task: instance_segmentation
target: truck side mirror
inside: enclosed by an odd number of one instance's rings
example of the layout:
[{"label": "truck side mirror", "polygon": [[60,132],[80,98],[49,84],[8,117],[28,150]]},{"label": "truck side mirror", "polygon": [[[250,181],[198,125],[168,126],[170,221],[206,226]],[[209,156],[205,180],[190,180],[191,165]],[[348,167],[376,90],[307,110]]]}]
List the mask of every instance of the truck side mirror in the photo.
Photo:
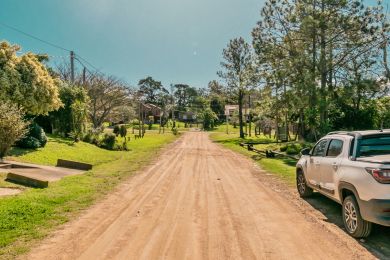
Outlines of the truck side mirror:
[{"label": "truck side mirror", "polygon": [[302,150],[301,151],[301,155],[306,155],[304,156],[310,155],[311,149],[310,148],[306,148]]}]

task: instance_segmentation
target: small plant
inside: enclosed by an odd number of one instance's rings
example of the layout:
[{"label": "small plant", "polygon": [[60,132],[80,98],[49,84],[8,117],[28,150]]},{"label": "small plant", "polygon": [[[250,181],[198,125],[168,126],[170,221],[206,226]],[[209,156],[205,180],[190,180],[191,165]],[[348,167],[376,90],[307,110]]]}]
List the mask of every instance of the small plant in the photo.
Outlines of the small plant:
[{"label": "small plant", "polygon": [[174,135],[178,135],[178,133],[179,133],[177,128],[172,128],[172,134]]},{"label": "small plant", "polygon": [[123,138],[125,138],[127,135],[127,127],[124,125],[122,125],[119,130],[119,135]]},{"label": "small plant", "polygon": [[117,136],[119,136],[121,128],[119,125],[115,125],[113,131],[113,133]]},{"label": "small plant", "polygon": [[82,133],[73,131],[69,133],[69,137],[72,138],[75,143],[81,142],[80,141],[82,137]]},{"label": "small plant", "polygon": [[103,138],[101,142],[101,146],[106,149],[111,150],[115,150],[116,146],[116,136],[114,134],[110,134],[106,133]]}]

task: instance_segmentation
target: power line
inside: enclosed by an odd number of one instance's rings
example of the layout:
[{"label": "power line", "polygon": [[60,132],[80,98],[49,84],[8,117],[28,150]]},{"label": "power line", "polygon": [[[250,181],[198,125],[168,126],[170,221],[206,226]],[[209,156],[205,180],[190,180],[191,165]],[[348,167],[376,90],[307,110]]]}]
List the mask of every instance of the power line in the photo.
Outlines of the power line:
[{"label": "power line", "polygon": [[76,56],[87,64],[91,67],[98,72],[100,72],[100,70],[85,59],[80,56],[81,55],[76,54]]},{"label": "power line", "polygon": [[78,57],[75,57],[75,60],[79,62],[79,64],[83,66],[86,70],[86,71],[92,75],[95,74],[90,70],[89,70],[87,66],[81,61],[79,60],[80,56],[76,55]]},{"label": "power line", "polygon": [[[39,37],[33,35],[29,33],[23,31],[17,28],[0,21],[0,25],[24,35],[31,38],[41,42],[58,49],[69,52],[73,52],[72,51],[66,48],[56,44],[50,42]],[[100,70],[90,62],[84,58],[77,54],[74,55],[76,56],[75,58],[83,67],[88,68],[79,60],[81,60],[91,67],[92,68],[97,72],[98,72],[99,74]],[[92,74],[92,72],[88,70],[88,72]],[[78,60],[77,58],[78,56]]]},{"label": "power line", "polygon": [[61,50],[70,52],[70,50],[61,46],[58,45],[42,39],[31,34],[25,32],[14,27],[4,23],[0,21],[0,25],[1,25],[7,28],[17,32],[26,36],[39,41],[46,44],[58,49],[62,49]]}]

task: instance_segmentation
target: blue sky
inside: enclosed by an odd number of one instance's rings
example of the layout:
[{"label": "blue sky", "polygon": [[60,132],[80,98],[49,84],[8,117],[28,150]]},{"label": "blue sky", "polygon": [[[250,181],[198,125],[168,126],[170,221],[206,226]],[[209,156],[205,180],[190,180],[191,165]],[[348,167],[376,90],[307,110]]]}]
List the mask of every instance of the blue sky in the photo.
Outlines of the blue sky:
[{"label": "blue sky", "polygon": [[[250,32],[260,17],[259,12],[265,0],[0,0],[0,21],[41,38],[74,51],[105,73],[114,75],[133,85],[137,84],[138,80],[150,75],[167,86],[172,83],[186,83],[196,87],[205,87],[209,81],[217,78],[216,73],[219,69],[222,50],[232,38],[241,36],[251,41]],[[4,39],[22,46],[24,52],[29,51],[49,54],[52,58],[53,63],[59,63],[64,59],[68,59],[68,53],[24,36],[0,25],[0,40]]]},{"label": "blue sky", "polygon": [[[231,38],[242,36],[250,40],[250,33],[258,19],[263,0],[65,0],[0,0],[0,21],[41,38],[72,50],[107,74],[112,74],[125,80],[135,86],[139,79],[149,75],[162,82],[167,86],[172,83],[187,83],[197,87],[207,86],[208,81],[217,78],[216,73],[219,68],[222,50]],[[68,53],[29,38],[4,27],[0,26],[0,40],[4,39],[22,46],[23,50],[49,54],[54,62],[60,62],[64,58],[68,59]]]}]

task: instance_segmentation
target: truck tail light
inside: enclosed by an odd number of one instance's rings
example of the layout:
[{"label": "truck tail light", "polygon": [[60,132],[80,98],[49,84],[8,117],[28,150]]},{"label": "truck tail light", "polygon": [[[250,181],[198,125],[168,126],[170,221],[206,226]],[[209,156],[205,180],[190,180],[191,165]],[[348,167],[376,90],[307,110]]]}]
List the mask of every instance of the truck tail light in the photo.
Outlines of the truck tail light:
[{"label": "truck tail light", "polygon": [[385,184],[390,184],[390,169],[384,169],[370,168],[366,168],[366,170],[374,179],[380,183]]}]

